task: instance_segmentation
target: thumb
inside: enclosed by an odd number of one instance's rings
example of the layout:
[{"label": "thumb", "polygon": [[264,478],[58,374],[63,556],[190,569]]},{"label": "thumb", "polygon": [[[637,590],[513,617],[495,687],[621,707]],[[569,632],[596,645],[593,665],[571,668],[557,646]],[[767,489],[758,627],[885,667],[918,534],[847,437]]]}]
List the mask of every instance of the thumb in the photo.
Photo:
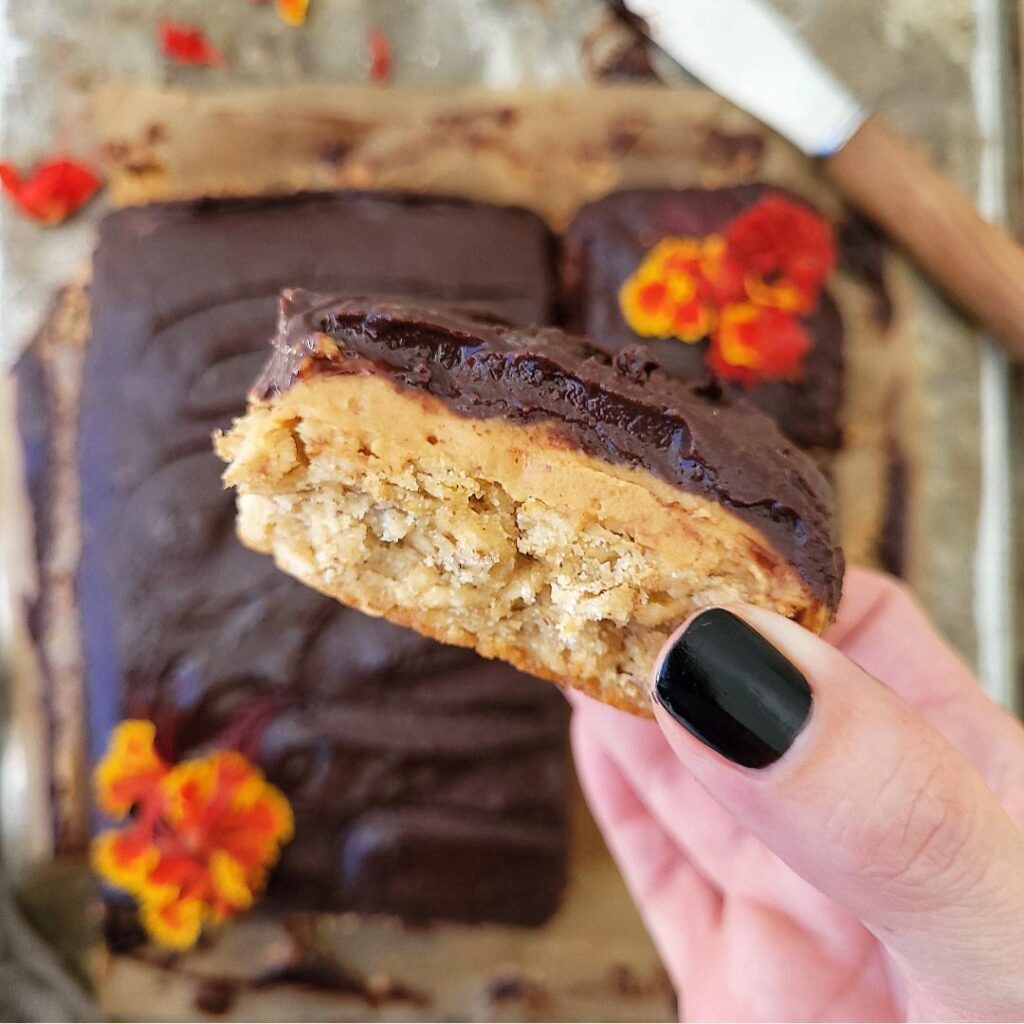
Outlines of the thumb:
[{"label": "thumb", "polygon": [[[939,1015],[1017,1019],[1024,1009],[1024,839],[976,770],[905,702],[822,640],[780,616],[761,609],[707,610],[690,621],[666,646],[655,675],[655,715],[673,750],[697,779],[728,811],[815,887],[857,915],[887,946],[906,976],[917,1005]],[[930,635],[901,638],[907,647],[939,642]],[[893,670],[898,672],[900,651],[892,651]]]}]

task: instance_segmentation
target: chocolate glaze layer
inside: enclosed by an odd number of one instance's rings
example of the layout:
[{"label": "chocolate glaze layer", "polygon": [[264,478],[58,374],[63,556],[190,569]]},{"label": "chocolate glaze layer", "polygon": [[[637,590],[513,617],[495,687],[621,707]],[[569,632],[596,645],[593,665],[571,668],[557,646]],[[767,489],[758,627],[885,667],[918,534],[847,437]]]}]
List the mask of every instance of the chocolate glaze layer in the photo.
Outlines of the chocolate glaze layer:
[{"label": "chocolate glaze layer", "polygon": [[[705,358],[708,341],[685,345],[674,339],[646,339],[636,335],[623,318],[618,304],[618,289],[656,242],[669,235],[698,236],[722,230],[734,217],[772,191],[799,203],[805,201],[788,191],[757,184],[718,189],[641,188],[617,191],[582,207],[566,231],[562,252],[561,273],[566,327],[590,337],[610,354],[632,345],[645,344],[667,372],[696,381],[707,377]],[[805,375],[801,381],[764,381],[747,390],[731,383],[725,388],[740,393],[776,420],[786,435],[802,446],[836,449],[842,441],[839,415],[843,391],[843,325],[838,308],[828,293],[823,293],[817,306],[803,321],[815,341],[805,360]]]},{"label": "chocolate glaze layer", "polygon": [[367,299],[341,299],[289,290],[283,296],[274,353],[254,393],[264,400],[288,388],[298,379],[317,373],[381,373],[403,387],[428,392],[462,415],[550,423],[569,442],[592,455],[645,470],[682,489],[722,504],[763,533],[780,555],[797,568],[815,597],[833,609],[837,606],[844,562],[832,536],[830,487],[810,459],[788,442],[766,416],[714,384],[687,382],[667,375],[641,354],[625,350],[613,359],[588,340],[551,328],[522,329],[464,311]]},{"label": "chocolate glaze layer", "polygon": [[[295,811],[296,833],[271,876],[267,905],[290,909],[378,911],[412,917],[537,924],[555,911],[567,867],[567,712],[559,692],[510,668],[352,611],[290,579],[235,539],[233,496],[224,490],[209,435],[243,411],[248,390],[263,361],[281,287],[294,283],[343,289],[371,287],[494,306],[511,319],[545,319],[551,314],[551,236],[533,214],[458,200],[343,194],[165,204],[121,210],[102,220],[92,283],[92,336],[86,351],[78,449],[83,546],[75,587],[81,614],[93,757],[102,752],[114,721],[135,715],[156,721],[161,752],[175,760],[224,744],[242,749],[286,793]],[[25,434],[35,437],[30,415],[37,401],[26,385]],[[489,879],[490,888],[467,889],[465,879]]]}]

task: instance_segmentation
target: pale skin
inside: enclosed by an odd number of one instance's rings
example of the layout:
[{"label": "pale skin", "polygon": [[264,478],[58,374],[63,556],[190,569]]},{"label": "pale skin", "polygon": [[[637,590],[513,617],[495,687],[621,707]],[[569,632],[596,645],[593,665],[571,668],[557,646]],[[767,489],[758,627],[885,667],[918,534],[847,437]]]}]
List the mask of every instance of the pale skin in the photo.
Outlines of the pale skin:
[{"label": "pale skin", "polygon": [[849,571],[837,622],[822,640],[775,614],[751,607],[732,608],[805,674],[813,692],[813,709],[800,735],[778,761],[763,770],[740,767],[695,739],[654,702],[657,722],[637,718],[574,695],[573,746],[584,791],[675,985],[683,1020],[1024,1020],[1024,728],[990,701],[902,586],[879,573]]}]

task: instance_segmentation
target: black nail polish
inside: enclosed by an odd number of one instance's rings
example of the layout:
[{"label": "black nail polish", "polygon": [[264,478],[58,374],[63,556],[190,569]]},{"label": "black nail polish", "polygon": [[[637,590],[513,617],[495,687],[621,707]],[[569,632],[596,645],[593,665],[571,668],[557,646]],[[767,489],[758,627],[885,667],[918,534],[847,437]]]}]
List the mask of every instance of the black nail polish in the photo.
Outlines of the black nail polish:
[{"label": "black nail polish", "polygon": [[803,674],[747,623],[724,609],[710,609],[694,619],[668,652],[659,668],[654,689],[657,700],[684,728],[713,749],[734,762],[752,768],[766,767],[784,754],[804,726],[812,706],[812,692]]}]

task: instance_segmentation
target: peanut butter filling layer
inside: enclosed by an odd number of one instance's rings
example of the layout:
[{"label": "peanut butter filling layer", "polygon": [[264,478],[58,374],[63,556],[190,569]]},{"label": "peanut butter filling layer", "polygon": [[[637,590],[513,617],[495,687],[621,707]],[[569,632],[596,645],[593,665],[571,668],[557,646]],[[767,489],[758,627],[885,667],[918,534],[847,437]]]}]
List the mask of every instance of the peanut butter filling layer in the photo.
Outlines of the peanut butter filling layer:
[{"label": "peanut butter filling layer", "polygon": [[271,555],[284,571],[350,606],[410,627],[444,642],[466,646],[563,685],[572,685],[634,713],[647,713],[647,681],[659,650],[675,627],[698,607],[745,601],[769,607],[818,631],[831,619],[831,609],[761,531],[715,501],[679,488],[645,470],[595,457],[568,443],[554,422],[461,416],[441,399],[375,372],[360,359],[359,372],[310,374],[272,397],[254,400],[248,413],[216,445],[228,465],[224,481],[238,488],[238,534],[248,546]]}]

